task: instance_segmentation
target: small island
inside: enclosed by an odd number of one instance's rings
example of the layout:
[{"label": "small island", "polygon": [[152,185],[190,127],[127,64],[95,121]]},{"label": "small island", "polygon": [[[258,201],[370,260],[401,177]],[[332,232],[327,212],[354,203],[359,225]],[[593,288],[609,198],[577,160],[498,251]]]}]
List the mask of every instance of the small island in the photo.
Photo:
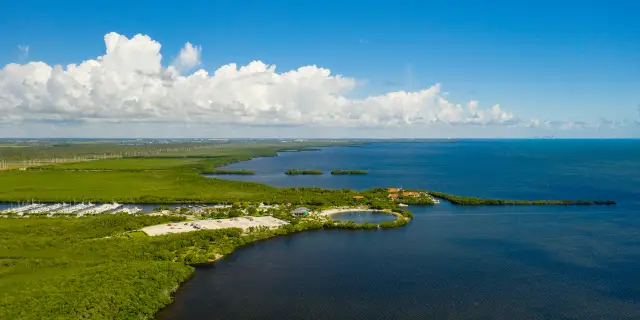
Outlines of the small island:
[{"label": "small island", "polygon": [[285,174],[290,175],[322,175],[323,173],[323,171],[319,170],[305,170],[293,169],[289,169],[285,171]]},{"label": "small island", "polygon": [[333,175],[361,175],[368,174],[368,171],[364,170],[332,170],[331,173]]},{"label": "small island", "polygon": [[203,174],[222,175],[255,175],[255,171],[246,169],[239,169],[235,170],[229,169],[215,169],[213,170],[209,170],[203,171]]}]

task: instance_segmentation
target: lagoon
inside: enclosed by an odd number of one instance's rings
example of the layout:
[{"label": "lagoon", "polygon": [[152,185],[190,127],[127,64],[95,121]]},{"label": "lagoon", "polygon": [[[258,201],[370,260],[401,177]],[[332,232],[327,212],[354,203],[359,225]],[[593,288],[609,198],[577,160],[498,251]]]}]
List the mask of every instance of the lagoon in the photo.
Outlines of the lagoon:
[{"label": "lagoon", "polygon": [[359,224],[364,223],[372,223],[376,224],[379,223],[392,221],[397,220],[395,216],[391,214],[383,212],[363,211],[351,211],[331,215],[332,220],[349,221],[353,221]]}]

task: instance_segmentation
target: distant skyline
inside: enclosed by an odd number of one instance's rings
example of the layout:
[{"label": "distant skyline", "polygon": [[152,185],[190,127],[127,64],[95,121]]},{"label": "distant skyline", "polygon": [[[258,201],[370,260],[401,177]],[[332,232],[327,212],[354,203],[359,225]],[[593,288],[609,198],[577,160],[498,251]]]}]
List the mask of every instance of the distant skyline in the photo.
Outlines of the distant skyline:
[{"label": "distant skyline", "polygon": [[28,0],[0,5],[0,137],[217,138],[252,137],[279,138],[523,138],[543,136],[597,138],[640,138],[640,23],[637,18],[640,5],[630,1],[541,1],[507,2],[450,1],[445,3],[425,1],[363,2],[326,1],[316,5],[281,1],[194,1],[183,3],[157,1],[62,3]]}]

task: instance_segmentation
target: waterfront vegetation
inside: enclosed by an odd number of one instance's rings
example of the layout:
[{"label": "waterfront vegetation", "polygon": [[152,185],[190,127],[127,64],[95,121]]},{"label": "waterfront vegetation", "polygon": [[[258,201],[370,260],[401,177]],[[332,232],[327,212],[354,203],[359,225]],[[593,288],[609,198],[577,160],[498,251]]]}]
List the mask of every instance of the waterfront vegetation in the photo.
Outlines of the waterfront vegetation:
[{"label": "waterfront vegetation", "polygon": [[323,171],[315,169],[313,170],[305,170],[293,169],[289,169],[285,171],[285,174],[290,175],[322,175],[323,173]]},{"label": "waterfront vegetation", "polygon": [[333,175],[357,175],[368,174],[368,171],[364,170],[332,170],[331,173]]},{"label": "waterfront vegetation", "polygon": [[151,319],[155,312],[171,302],[171,293],[175,291],[180,283],[188,279],[194,270],[193,265],[211,262],[233,252],[237,247],[260,240],[287,235],[308,230],[333,229],[375,230],[402,226],[409,222],[410,213],[404,212],[394,221],[377,224],[368,223],[358,224],[351,221],[338,221],[295,217],[280,209],[280,216],[290,223],[277,229],[253,228],[246,232],[236,228],[191,232],[150,237],[136,230],[149,225],[184,221],[185,217],[172,215],[158,216],[104,215],[79,218],[47,218],[37,217],[0,219],[0,319],[65,319],[80,318],[103,319]]},{"label": "waterfront vegetation", "polygon": [[245,169],[234,170],[226,169],[215,169],[211,170],[203,170],[202,172],[203,174],[220,175],[254,175],[256,171]]},{"label": "waterfront vegetation", "polygon": [[616,201],[610,200],[513,200],[489,199],[470,197],[452,195],[440,192],[429,192],[430,195],[436,198],[446,200],[456,205],[611,205],[616,204]]},{"label": "waterfront vegetation", "polygon": [[[37,214],[21,217],[0,218],[0,319],[88,318],[95,319],[127,319],[152,318],[157,310],[170,303],[172,292],[193,273],[193,265],[211,262],[234,251],[237,247],[256,241],[313,229],[364,229],[377,230],[405,225],[412,217],[411,212],[401,209],[398,204],[433,205],[432,196],[460,205],[551,204],[614,204],[614,201],[526,201],[483,199],[456,196],[437,192],[413,191],[419,196],[406,196],[400,191],[397,199],[389,198],[389,189],[379,188],[361,191],[347,189],[331,190],[316,188],[277,188],[261,184],[203,177],[203,173],[238,171],[220,168],[230,164],[258,157],[276,156],[278,152],[330,146],[346,146],[358,144],[349,141],[276,142],[247,142],[230,143],[149,145],[127,147],[101,144],[35,146],[28,144],[3,149],[1,155],[13,159],[30,159],[54,155],[76,157],[93,153],[124,152],[114,158],[68,163],[55,163],[22,170],[0,171],[0,201],[11,202],[29,201],[70,202],[78,201],[136,203],[228,203],[230,207],[220,210],[206,210],[197,214],[185,208],[174,211],[165,206],[158,207],[158,211],[169,210],[172,214],[159,216],[103,215],[75,218],[58,215],[47,217]],[[232,218],[244,215],[253,216],[270,215],[290,223],[277,229],[255,228],[245,232],[240,229],[209,230],[150,237],[139,231],[144,226],[184,221],[186,216],[201,218]],[[323,218],[292,215],[289,211],[299,205],[307,206],[314,212],[340,207],[360,207],[396,213],[397,220],[377,224],[340,221]],[[259,203],[270,207],[265,210],[260,209]]]}]

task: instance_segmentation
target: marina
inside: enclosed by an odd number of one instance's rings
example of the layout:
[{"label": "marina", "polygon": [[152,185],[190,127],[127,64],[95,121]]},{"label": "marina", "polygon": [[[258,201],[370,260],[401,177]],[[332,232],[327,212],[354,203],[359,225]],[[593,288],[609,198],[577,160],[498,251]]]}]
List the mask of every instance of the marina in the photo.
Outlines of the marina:
[{"label": "marina", "polygon": [[57,204],[49,205],[42,207],[37,207],[26,212],[29,213],[52,213],[56,212],[60,209],[65,208],[63,207],[68,206],[64,203],[59,203]]},{"label": "marina", "polygon": [[[19,216],[33,214],[45,214],[52,215],[56,214],[69,215],[75,214],[79,216],[109,213],[124,213],[128,214],[151,213],[158,211],[158,208],[162,207],[171,211],[185,209],[194,214],[201,214],[205,213],[209,210],[227,209],[233,207],[228,204],[171,204],[167,205],[161,204],[134,204],[106,203],[94,203],[90,202],[74,203],[37,203],[0,203],[0,215],[13,213]],[[257,209],[261,212],[271,208],[277,208],[277,205],[274,206],[261,204]]]},{"label": "marina", "polygon": [[122,205],[117,203],[113,203],[109,204],[104,204],[94,207],[86,209],[77,213],[80,215],[95,214],[97,214],[109,212],[116,213],[114,212],[120,212],[116,210],[121,207],[122,207]]},{"label": "marina", "polygon": [[88,203],[71,204],[63,203],[50,203],[46,204],[40,203],[16,204],[3,204],[0,208],[0,214],[16,214],[19,216],[34,214],[45,214],[52,215],[57,214],[70,215],[74,214],[78,216],[111,213],[111,214],[120,213],[135,214],[143,211],[142,208],[135,206],[126,206],[122,204],[116,203],[94,204],[90,202]]}]

